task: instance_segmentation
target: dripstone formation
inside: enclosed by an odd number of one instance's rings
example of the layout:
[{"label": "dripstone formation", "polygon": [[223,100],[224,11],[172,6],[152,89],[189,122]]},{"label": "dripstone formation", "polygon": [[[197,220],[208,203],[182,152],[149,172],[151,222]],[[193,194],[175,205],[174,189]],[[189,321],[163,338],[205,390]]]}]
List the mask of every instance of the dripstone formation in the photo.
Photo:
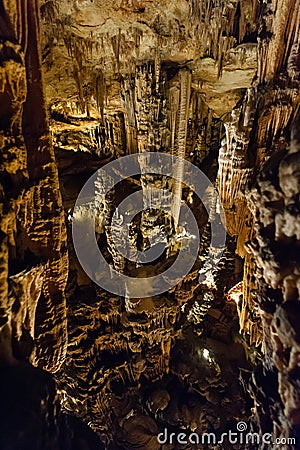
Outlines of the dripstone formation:
[{"label": "dripstone formation", "polygon": [[[169,433],[213,433],[217,436],[236,429],[238,421],[247,423],[247,431],[281,440],[280,449],[300,448],[300,220],[300,88],[300,0],[107,0],[0,0],[0,432],[0,450],[158,449],[270,449],[269,444],[248,442],[160,443],[156,436],[167,429]],[[180,221],[183,201],[188,205],[195,218],[201,239],[195,265],[171,290],[150,297],[147,282],[141,281],[139,293],[129,289],[124,297],[107,292],[89,278],[78,261],[72,238],[73,220],[90,221],[90,204],[74,210],[76,199],[89,177],[106,164],[130,154],[139,154],[140,175],[126,178],[103,198],[101,176],[96,183],[96,240],[107,261],[117,272],[142,279],[160,274],[174,262],[180,249],[192,239]],[[183,158],[197,166],[213,184],[201,200],[185,182],[183,164],[174,165],[174,178],[151,173],[145,152],[160,152]],[[129,231],[132,253],[147,251],[153,245],[166,247],[160,256],[150,264],[137,263],[119,251],[125,246],[119,205],[131,192],[141,191],[145,209],[132,220]],[[212,221],[223,208],[226,242],[223,250],[211,247]],[[209,265],[210,252],[221,253],[218,266]]]}]

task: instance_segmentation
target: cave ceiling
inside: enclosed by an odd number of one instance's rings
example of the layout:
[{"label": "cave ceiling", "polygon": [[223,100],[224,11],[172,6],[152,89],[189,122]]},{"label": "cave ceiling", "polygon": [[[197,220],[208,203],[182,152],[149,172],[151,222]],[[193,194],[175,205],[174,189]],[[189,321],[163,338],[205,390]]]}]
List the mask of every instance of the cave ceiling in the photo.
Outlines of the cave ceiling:
[{"label": "cave ceiling", "polygon": [[[295,450],[300,447],[300,205],[300,53],[300,0],[0,0],[0,433],[0,450],[255,449],[281,448]],[[239,441],[233,441],[230,432],[239,432]],[[97,260],[100,251],[105,263]]]}]

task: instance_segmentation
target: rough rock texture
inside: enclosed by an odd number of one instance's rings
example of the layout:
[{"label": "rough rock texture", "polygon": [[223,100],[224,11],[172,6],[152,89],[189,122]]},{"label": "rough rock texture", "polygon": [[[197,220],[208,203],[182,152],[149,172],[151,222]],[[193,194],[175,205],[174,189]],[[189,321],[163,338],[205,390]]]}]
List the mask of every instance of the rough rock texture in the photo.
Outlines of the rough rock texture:
[{"label": "rough rock texture", "polygon": [[[0,202],[1,208],[0,375],[9,389],[1,394],[1,417],[5,417],[10,397],[14,404],[0,426],[23,431],[14,442],[4,434],[2,448],[53,448],[138,449],[192,448],[188,446],[160,446],[156,437],[164,428],[176,432],[223,432],[236,429],[238,420],[245,420],[254,432],[272,433],[274,437],[300,439],[299,340],[299,124],[300,61],[299,56],[300,0],[188,0],[158,1],[42,0],[39,6],[36,0],[4,0],[0,4]],[[198,223],[200,238],[199,256],[190,273],[172,290],[156,297],[147,297],[147,286],[141,284],[140,298],[118,297],[103,290],[91,282],[77,261],[71,237],[71,225],[75,214],[89,221],[89,204],[74,213],[75,201],[84,183],[99,167],[123,155],[160,151],[185,158],[200,168],[217,188],[226,218],[227,242],[218,267],[212,268],[206,260],[210,250],[211,222],[219,207],[210,190],[205,193],[210,209],[208,214],[199,198],[183,182],[183,165],[176,166],[177,181],[147,173],[148,161],[140,156],[141,177],[129,178],[101,201],[101,179],[96,182],[100,210],[96,230],[99,246],[115,270],[138,277],[161,273],[175,258],[184,240],[184,230],[177,226],[181,203],[171,198],[174,193],[189,205]],[[164,254],[151,265],[135,265],[120,254],[111,234],[116,231],[121,246],[123,237],[119,232],[122,218],[112,227],[110,220],[119,202],[136,190],[142,190],[145,210],[132,222],[130,239],[136,250],[146,250],[150,244],[167,244]],[[151,187],[165,188],[166,213],[157,210],[157,197],[148,194]],[[16,411],[18,402],[33,418],[22,423],[22,414]],[[30,366],[28,362],[55,374],[57,391],[51,376]],[[27,398],[22,393],[29,382],[36,385]],[[214,448],[247,448],[222,443]],[[33,435],[38,436],[33,447]]]},{"label": "rough rock texture", "polygon": [[1,323],[2,359],[12,362],[16,356],[26,359],[31,353],[33,341],[35,342],[34,353],[31,357],[36,364],[54,372],[58,370],[64,358],[67,341],[65,292],[68,270],[68,260],[66,242],[66,232],[56,165],[47,122],[41,74],[39,10],[36,1],[15,2],[11,1],[1,6],[0,82],[1,126],[0,137],[1,151]]},{"label": "rough rock texture", "polygon": [[[292,1],[266,5],[261,23],[258,51],[258,70],[257,77],[243,104],[233,110],[230,121],[226,124],[226,138],[220,151],[218,182],[226,213],[228,232],[237,236],[237,253],[245,258],[243,286],[243,296],[239,309],[241,329],[249,335],[249,344],[262,345],[264,366],[256,378],[257,385],[252,394],[255,399],[258,387],[265,395],[257,402],[256,413],[260,419],[260,431],[269,430],[275,436],[298,436],[297,412],[299,407],[297,390],[296,343],[287,337],[298,335],[292,318],[297,317],[297,302],[299,298],[298,255],[299,237],[298,233],[299,221],[298,211],[299,201],[299,162],[298,158],[299,144],[299,121],[296,117],[299,106],[299,21],[300,3]],[[268,370],[278,386],[278,398],[274,397],[269,401],[270,392],[265,384],[268,376]],[[285,40],[284,52],[282,46],[283,35]],[[270,423],[266,427],[267,417]],[[293,122],[293,137],[291,136]]]},{"label": "rough rock texture", "polygon": [[0,145],[1,149],[0,176],[1,279],[0,296],[0,414],[1,429],[0,446],[2,450],[49,449],[67,450],[83,448],[90,449],[101,448],[100,439],[76,419],[61,413],[54,380],[50,374],[30,365],[29,361],[52,372],[58,371],[65,357],[67,345],[67,331],[65,290],[68,273],[68,261],[64,215],[59,187],[58,174],[46,115],[41,72],[39,7],[35,0],[0,2]]}]

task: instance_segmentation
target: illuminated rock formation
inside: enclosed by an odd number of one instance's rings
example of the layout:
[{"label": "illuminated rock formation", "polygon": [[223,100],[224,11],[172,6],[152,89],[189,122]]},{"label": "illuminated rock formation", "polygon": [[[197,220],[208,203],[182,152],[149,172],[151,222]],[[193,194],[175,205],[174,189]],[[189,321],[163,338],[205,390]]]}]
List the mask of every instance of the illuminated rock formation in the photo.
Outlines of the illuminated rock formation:
[{"label": "illuminated rock formation", "polygon": [[[0,338],[1,391],[0,422],[8,431],[0,434],[0,448],[72,449],[83,448],[130,449],[161,449],[157,436],[165,427],[175,432],[220,433],[236,428],[236,422],[244,420],[252,431],[272,434],[274,438],[300,438],[299,341],[299,161],[300,0],[173,0],[169,2],[134,0],[41,0],[3,0],[0,5]],[[124,298],[105,291],[90,280],[78,261],[72,239],[72,221],[78,220],[83,227],[93,219],[93,207],[97,207],[95,231],[97,242],[110,266],[121,273],[140,278],[160,274],[173,263],[180,249],[192,239],[179,219],[184,201],[191,208],[199,229],[200,241],[198,256],[192,270],[170,291],[149,297],[147,281],[141,281],[138,292],[128,289]],[[139,154],[140,176],[129,177],[104,196],[102,174],[95,180],[95,199],[73,209],[80,190],[92,174],[107,163],[130,154]],[[152,173],[147,151],[179,156],[199,167],[212,182],[200,198],[183,181],[184,165],[180,162],[172,167],[173,178]],[[127,230],[132,248],[128,250],[119,203],[131,193],[141,191],[144,210],[136,215]],[[227,236],[225,248],[211,247],[212,222],[223,206]],[[151,265],[127,259],[155,245],[166,247]],[[221,257],[217,268],[212,264],[211,254]],[[220,201],[213,196],[213,186],[218,190]],[[24,393],[32,385],[27,398]]]},{"label": "illuminated rock formation", "polygon": [[1,328],[7,337],[5,340],[7,348],[3,351],[11,361],[14,356],[12,346],[22,358],[27,358],[31,354],[33,339],[36,344],[32,361],[42,367],[54,372],[58,370],[65,356],[67,342],[65,289],[68,273],[68,260],[66,244],[66,232],[57,171],[46,114],[41,73],[41,61],[39,45],[40,37],[40,29],[38,7],[35,1],[27,1],[20,4],[13,1],[2,7],[1,18],[1,136],[1,280]]}]

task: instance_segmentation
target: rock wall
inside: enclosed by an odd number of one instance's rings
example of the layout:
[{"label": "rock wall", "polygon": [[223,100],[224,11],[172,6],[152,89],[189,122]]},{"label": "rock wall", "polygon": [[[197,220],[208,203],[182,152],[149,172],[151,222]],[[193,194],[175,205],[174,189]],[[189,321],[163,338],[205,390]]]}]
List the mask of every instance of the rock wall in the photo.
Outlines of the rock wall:
[{"label": "rock wall", "polygon": [[16,359],[30,359],[36,364],[53,372],[57,371],[64,360],[67,342],[65,290],[68,274],[68,260],[66,242],[66,232],[56,164],[50,137],[43,90],[40,49],[40,28],[38,4],[33,0],[20,3],[12,1],[4,3],[1,7],[0,31],[1,35],[0,71],[1,77],[1,130],[0,134],[1,146],[1,335],[1,361],[14,363]]},{"label": "rock wall", "polygon": [[[297,159],[299,118],[296,117],[299,106],[299,2],[290,1],[265,5],[261,18],[258,51],[258,70],[257,77],[242,104],[232,112],[230,121],[226,124],[226,138],[220,152],[218,182],[227,217],[228,232],[237,236],[237,252],[245,259],[243,285],[243,297],[239,307],[240,324],[250,344],[262,346],[263,364],[253,377],[255,387],[252,394],[255,399],[259,388],[262,396],[257,403],[256,411],[261,432],[267,430],[277,436],[286,438],[298,435],[298,394],[295,386],[296,374],[295,364],[297,327],[291,318],[297,316],[297,306],[299,297],[297,269],[298,259],[297,250],[299,238],[297,232],[299,220],[296,206],[299,193],[297,177],[299,163]],[[268,384],[268,377],[272,378],[275,384],[271,390]]]}]

